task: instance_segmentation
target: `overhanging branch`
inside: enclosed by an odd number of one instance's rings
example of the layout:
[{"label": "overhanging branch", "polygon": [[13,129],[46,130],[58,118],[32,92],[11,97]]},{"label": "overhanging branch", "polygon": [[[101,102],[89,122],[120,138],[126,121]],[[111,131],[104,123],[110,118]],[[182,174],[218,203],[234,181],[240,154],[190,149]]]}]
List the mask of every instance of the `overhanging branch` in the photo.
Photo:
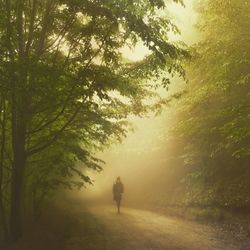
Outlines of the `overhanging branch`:
[{"label": "overhanging branch", "polygon": [[70,117],[66,123],[62,126],[60,130],[55,133],[51,139],[43,144],[43,145],[35,147],[29,150],[27,150],[27,156],[30,156],[35,154],[45,149],[55,142],[61,135],[65,130],[74,120],[80,111],[81,107],[81,105],[79,105],[76,109],[72,116]]}]

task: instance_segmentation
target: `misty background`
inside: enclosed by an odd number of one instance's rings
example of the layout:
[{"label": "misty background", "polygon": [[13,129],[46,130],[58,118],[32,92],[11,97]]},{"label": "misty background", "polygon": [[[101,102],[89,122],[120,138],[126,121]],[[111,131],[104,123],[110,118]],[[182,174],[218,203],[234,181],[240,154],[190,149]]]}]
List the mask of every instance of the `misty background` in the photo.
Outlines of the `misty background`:
[{"label": "misty background", "polygon": [[[175,148],[178,144],[171,132],[176,121],[176,112],[178,100],[172,100],[168,106],[164,107],[160,114],[151,113],[143,117],[130,116],[129,120],[131,127],[130,131],[121,143],[116,143],[100,153],[98,153],[98,157],[106,162],[102,171],[98,173],[94,171],[89,170],[85,173],[94,181],[93,185],[88,185],[79,192],[72,194],[77,199],[88,199],[97,202],[112,203],[112,186],[118,176],[120,176],[125,187],[125,191],[123,197],[123,205],[150,205],[156,200],[162,205],[174,195],[173,188],[181,181],[179,172],[184,170],[182,169],[183,159],[175,154]],[[196,27],[197,18],[197,14],[195,10],[195,0],[187,0],[184,7],[178,4],[172,3],[169,4],[169,14],[181,31],[181,35],[171,34],[171,41],[182,41],[188,45],[191,46],[198,42],[201,37],[201,35]],[[173,77],[169,89],[163,88],[157,91],[162,98],[169,98],[173,95],[189,88],[188,83],[181,78]],[[123,56],[129,60],[134,61],[141,60],[150,51],[141,44],[136,46],[134,50],[127,48],[122,49]],[[163,201],[158,201],[160,196]]]}]

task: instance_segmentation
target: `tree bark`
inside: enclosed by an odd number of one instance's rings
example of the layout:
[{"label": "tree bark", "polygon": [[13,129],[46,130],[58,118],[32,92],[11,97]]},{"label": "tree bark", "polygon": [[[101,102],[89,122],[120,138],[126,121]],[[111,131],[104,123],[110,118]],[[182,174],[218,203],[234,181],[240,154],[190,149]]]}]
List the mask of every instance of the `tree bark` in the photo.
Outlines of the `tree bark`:
[{"label": "tree bark", "polygon": [[26,75],[21,72],[19,82],[19,86],[14,86],[16,87],[12,97],[12,140],[13,162],[12,166],[11,187],[11,200],[10,223],[10,232],[12,241],[18,240],[22,235],[22,228],[23,206],[23,196],[24,174],[26,162],[26,141],[27,119],[27,115],[25,111],[27,111],[27,104],[28,98],[24,91],[23,84],[25,81]]},{"label": "tree bark", "polygon": [[[24,9],[24,1],[20,0],[17,4],[17,21],[16,19],[18,49],[17,58],[18,68],[17,72],[10,72],[10,78],[12,81],[12,88],[11,111],[12,116],[11,120],[12,132],[12,144],[13,158],[11,182],[11,193],[10,224],[10,232],[11,240],[14,242],[22,237],[23,229],[22,224],[24,199],[23,195],[24,183],[24,173],[26,161],[26,154],[25,150],[26,144],[27,115],[28,109],[28,97],[26,88],[27,84],[28,61],[25,57],[24,26],[24,17],[23,13]],[[13,78],[12,74],[16,75],[16,79],[12,79]]]},{"label": "tree bark", "polygon": [[5,211],[5,205],[3,199],[3,192],[4,172],[4,155],[6,140],[6,105],[5,100],[3,97],[3,93],[1,97],[1,102],[0,109],[2,113],[1,126],[1,136],[0,163],[0,216],[2,224],[3,233],[4,235],[4,239],[7,240],[8,238],[8,228],[6,216]]},{"label": "tree bark", "polygon": [[12,168],[11,192],[11,205],[10,224],[10,228],[11,238],[14,242],[19,239],[22,235],[22,230],[23,198],[23,186],[24,172],[26,160],[25,151],[25,132],[20,130],[17,134],[16,138],[14,138],[13,146],[14,158]]}]

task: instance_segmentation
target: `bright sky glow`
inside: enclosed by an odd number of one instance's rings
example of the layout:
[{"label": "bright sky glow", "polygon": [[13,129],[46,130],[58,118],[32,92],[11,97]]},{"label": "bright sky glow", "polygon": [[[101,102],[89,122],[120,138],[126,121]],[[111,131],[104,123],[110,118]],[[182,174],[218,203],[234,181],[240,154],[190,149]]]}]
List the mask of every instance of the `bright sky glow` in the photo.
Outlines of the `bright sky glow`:
[{"label": "bright sky glow", "polygon": [[[197,14],[194,12],[193,8],[193,4],[194,0],[186,0],[185,3],[185,7],[181,6],[180,4],[172,3],[168,7],[175,20],[175,24],[178,26],[181,31],[181,35],[170,34],[169,36],[171,41],[183,41],[187,44],[192,44],[198,41],[199,37],[199,35],[194,26],[196,22],[197,18]],[[146,55],[150,53],[150,52],[147,47],[144,46],[143,43],[139,43],[132,51],[129,47],[124,47],[121,51],[124,57],[132,61],[138,61],[143,59]]]}]

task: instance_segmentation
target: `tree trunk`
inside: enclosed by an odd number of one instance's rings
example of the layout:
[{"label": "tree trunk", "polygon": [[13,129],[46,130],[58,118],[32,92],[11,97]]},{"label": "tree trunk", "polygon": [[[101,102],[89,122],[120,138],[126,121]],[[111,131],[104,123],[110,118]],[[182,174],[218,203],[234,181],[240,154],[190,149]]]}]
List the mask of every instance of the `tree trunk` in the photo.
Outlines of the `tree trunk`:
[{"label": "tree trunk", "polygon": [[5,209],[3,201],[2,193],[1,195],[0,200],[0,214],[2,223],[3,233],[3,237],[5,241],[7,241],[9,237],[8,230],[7,222],[6,218]]},{"label": "tree trunk", "polygon": [[4,155],[6,140],[6,107],[5,101],[2,94],[1,98],[1,102],[0,109],[2,113],[1,122],[1,136],[0,162],[0,216],[2,224],[2,228],[4,236],[4,239],[7,240],[8,238],[8,227],[5,212],[5,205],[3,199],[3,192],[4,172]]},{"label": "tree trunk", "polygon": [[11,204],[10,225],[10,229],[11,237],[12,241],[15,241],[19,239],[22,235],[22,230],[23,198],[23,185],[24,171],[26,159],[25,158],[25,146],[24,141],[20,140],[21,141],[17,140],[15,144],[14,157],[12,169],[12,173],[11,194]]},{"label": "tree trunk", "polygon": [[[11,97],[10,103],[11,111],[11,128],[12,142],[13,162],[11,172],[11,187],[10,210],[10,237],[12,241],[17,241],[22,235],[23,200],[24,171],[26,162],[26,137],[28,105],[27,91],[28,61],[25,57],[25,44],[24,29],[25,23],[24,18],[24,1],[20,0],[13,4],[11,0],[6,0],[6,9],[7,13],[6,32],[8,44],[8,49],[10,60],[9,77],[11,89],[10,95]],[[16,18],[12,18],[12,9],[15,5],[16,11]],[[17,48],[13,49],[12,39],[14,42],[15,38],[17,43]],[[16,20],[13,27],[13,20]],[[12,66],[17,64],[17,68]],[[12,52],[16,50],[16,54]]]},{"label": "tree trunk", "polygon": [[[26,128],[26,124],[25,119],[22,115],[24,114],[14,107],[12,114],[12,137],[13,159],[12,169],[11,188],[11,200],[10,223],[10,230],[12,242],[18,240],[22,235],[22,230],[23,198],[23,190],[24,172],[26,160],[25,144]],[[16,112],[17,110],[20,112]]]}]

